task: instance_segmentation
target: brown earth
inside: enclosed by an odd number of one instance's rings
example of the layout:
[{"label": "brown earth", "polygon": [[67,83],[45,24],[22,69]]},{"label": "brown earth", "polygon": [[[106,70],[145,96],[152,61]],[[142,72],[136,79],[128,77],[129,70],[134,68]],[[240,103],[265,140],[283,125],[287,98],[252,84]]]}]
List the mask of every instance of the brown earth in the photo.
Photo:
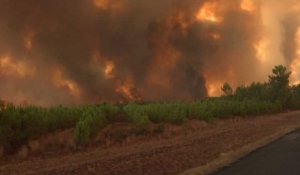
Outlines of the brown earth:
[{"label": "brown earth", "polygon": [[[129,126],[118,127],[112,126],[103,130],[86,150],[79,152],[70,152],[66,151],[49,154],[49,156],[41,154],[25,156],[21,159],[14,159],[2,161],[0,168],[0,174],[76,174],[80,175],[87,174],[112,175],[174,175],[192,169],[183,174],[208,173],[215,169],[240,157],[260,146],[262,146],[287,133],[300,127],[300,111],[296,111],[277,115],[246,118],[235,118],[224,120],[219,120],[208,123],[196,121],[190,121],[181,126],[173,126],[169,125],[165,126],[164,132],[159,134],[150,134],[146,136],[131,137],[124,133],[132,130]],[[38,150],[40,141],[31,142],[32,149]],[[115,139],[107,139],[108,135],[113,138],[122,138],[120,142]],[[61,139],[60,142],[70,142],[67,140]],[[66,135],[70,135],[68,131],[64,131]]]}]

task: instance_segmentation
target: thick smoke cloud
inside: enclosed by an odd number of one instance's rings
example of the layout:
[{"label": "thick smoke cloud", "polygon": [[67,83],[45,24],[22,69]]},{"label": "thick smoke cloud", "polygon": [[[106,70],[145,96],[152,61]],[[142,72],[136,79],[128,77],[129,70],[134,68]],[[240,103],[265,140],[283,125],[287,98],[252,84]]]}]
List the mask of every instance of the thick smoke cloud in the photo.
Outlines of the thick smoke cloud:
[{"label": "thick smoke cloud", "polygon": [[[289,65],[297,56],[297,47],[294,38],[299,26],[299,8],[291,9],[287,7],[292,5],[299,7],[299,2],[292,0],[281,0],[275,3],[264,0],[251,1],[248,8],[242,8],[243,0],[167,0],[157,1],[135,0],[44,0],[40,1],[32,0],[0,0],[0,98],[18,103],[25,101],[39,105],[92,103],[102,101],[112,101],[140,99],[149,100],[192,100],[218,94],[221,84],[228,81],[235,86],[240,85],[253,81],[262,81],[275,63]],[[265,55],[275,58],[269,58],[262,61]],[[275,18],[268,17],[271,12]],[[260,54],[259,48],[263,49]]]}]

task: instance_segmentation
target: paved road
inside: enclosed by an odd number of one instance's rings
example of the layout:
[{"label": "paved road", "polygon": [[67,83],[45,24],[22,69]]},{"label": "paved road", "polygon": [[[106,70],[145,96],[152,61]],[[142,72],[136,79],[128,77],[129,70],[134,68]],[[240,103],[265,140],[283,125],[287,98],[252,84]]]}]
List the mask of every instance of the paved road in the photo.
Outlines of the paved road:
[{"label": "paved road", "polygon": [[298,131],[291,133],[279,140],[265,147],[258,150],[235,163],[229,166],[224,168],[218,172],[213,175],[300,175],[300,129]]}]

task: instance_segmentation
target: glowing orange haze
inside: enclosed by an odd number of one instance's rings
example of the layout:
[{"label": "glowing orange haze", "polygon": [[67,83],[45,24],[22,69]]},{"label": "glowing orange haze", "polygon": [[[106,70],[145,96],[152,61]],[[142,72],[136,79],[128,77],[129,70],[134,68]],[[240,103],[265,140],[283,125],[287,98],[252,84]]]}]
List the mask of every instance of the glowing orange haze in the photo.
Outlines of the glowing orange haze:
[{"label": "glowing orange haze", "polygon": [[291,72],[292,70],[291,78],[292,82],[291,83],[295,85],[298,84],[300,84],[300,28],[299,26],[297,33],[295,37],[295,40],[297,44],[297,50],[296,57],[293,61],[290,66]]},{"label": "glowing orange haze", "polygon": [[262,39],[257,43],[254,44],[254,47],[256,51],[256,58],[262,63],[266,62],[267,61],[266,58],[267,60],[266,50],[268,43],[268,41],[264,38]]},{"label": "glowing orange haze", "polygon": [[78,98],[80,97],[80,91],[78,87],[75,82],[72,81],[65,78],[62,71],[58,70],[55,70],[53,74],[53,83],[59,88],[66,88],[69,93],[74,96]]},{"label": "glowing orange haze", "polygon": [[95,5],[99,8],[103,9],[107,9],[108,7],[109,0],[93,0]]},{"label": "glowing orange haze", "polygon": [[[59,23],[60,19],[46,13],[45,18],[51,22],[46,26],[27,20],[25,30],[13,35],[20,37],[11,43],[17,43],[15,51],[0,44],[0,78],[5,77],[23,79],[30,77],[40,80],[39,73],[44,71],[43,68],[48,67],[44,60],[49,54],[53,63],[45,75],[45,79],[49,79],[51,85],[72,97],[70,101],[82,98],[92,90],[96,93],[103,90],[97,98],[102,99],[102,95],[109,98],[110,93],[114,93],[112,98],[120,97],[129,100],[136,100],[141,97],[166,98],[175,94],[177,98],[188,98],[194,95],[193,90],[198,88],[201,83],[206,89],[205,95],[212,96],[222,95],[221,87],[226,81],[234,87],[245,84],[249,81],[266,81],[272,67],[277,64],[283,64],[292,70],[291,84],[300,84],[300,22],[295,25],[298,29],[293,39],[287,42],[294,44],[297,50],[294,58],[285,59],[280,47],[286,42],[284,34],[289,28],[284,28],[282,23],[288,21],[288,17],[295,17],[299,21],[300,17],[300,3],[292,0],[275,0],[271,2],[262,0],[200,0],[196,3],[189,4],[186,9],[168,1],[163,1],[157,6],[148,6],[151,2],[140,3],[134,8],[130,1],[118,0],[89,0],[89,10],[84,19],[76,27],[75,17],[67,23],[63,20]],[[184,88],[189,84],[196,83],[195,88]],[[68,35],[74,27],[78,33]],[[39,9],[31,12],[39,14],[43,10]],[[81,37],[85,38],[77,41],[71,37]],[[103,17],[96,16],[93,20],[91,15],[107,15]],[[65,43],[73,46],[69,48],[63,47]],[[54,39],[46,37],[54,33]],[[66,35],[66,41],[58,39]],[[159,6],[171,4],[169,8]],[[75,72],[78,76],[67,76]],[[124,15],[118,15],[122,8]],[[84,26],[91,23],[92,28]],[[81,50],[88,52],[80,55]],[[65,29],[63,24],[70,25]],[[181,95],[179,88],[184,89]],[[72,48],[78,44],[77,50]],[[81,33],[77,31],[88,29]],[[294,6],[288,7],[289,2]],[[56,43],[63,44],[56,47]],[[25,58],[32,58],[32,62]],[[66,34],[61,34],[66,29]],[[74,57],[72,62],[69,57]],[[9,24],[14,20],[8,20]],[[37,60],[37,64],[32,64]],[[190,80],[193,76],[197,77]],[[96,31],[100,33],[91,33]],[[24,58],[19,56],[23,54]]]},{"label": "glowing orange haze", "polygon": [[12,58],[8,56],[7,56],[0,58],[0,76],[7,75],[15,75],[19,77],[33,76],[35,73],[35,69],[31,67],[30,66],[28,63],[19,61],[17,62],[13,60],[12,59]]},{"label": "glowing orange haze", "polygon": [[114,78],[114,74],[113,73],[115,66],[113,62],[109,61],[107,62],[106,63],[104,73],[105,74],[105,78],[108,79]]},{"label": "glowing orange haze", "polygon": [[196,16],[198,20],[202,21],[217,22],[221,22],[221,18],[217,16],[216,12],[217,12],[218,5],[217,1],[207,1],[209,2],[205,2],[203,6],[200,9]]},{"label": "glowing orange haze", "polygon": [[246,11],[252,12],[255,11],[256,8],[254,4],[254,0],[242,0],[241,3],[240,7],[242,7],[240,8]]}]

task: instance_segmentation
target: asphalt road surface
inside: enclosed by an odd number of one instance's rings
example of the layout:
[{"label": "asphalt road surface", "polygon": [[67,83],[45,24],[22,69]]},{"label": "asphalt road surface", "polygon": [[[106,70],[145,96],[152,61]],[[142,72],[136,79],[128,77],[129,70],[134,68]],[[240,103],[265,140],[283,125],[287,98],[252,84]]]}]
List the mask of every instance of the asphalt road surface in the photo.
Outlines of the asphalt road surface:
[{"label": "asphalt road surface", "polygon": [[260,149],[231,165],[222,169],[218,172],[212,175],[300,175],[300,130],[293,132],[273,143],[267,146]]}]

